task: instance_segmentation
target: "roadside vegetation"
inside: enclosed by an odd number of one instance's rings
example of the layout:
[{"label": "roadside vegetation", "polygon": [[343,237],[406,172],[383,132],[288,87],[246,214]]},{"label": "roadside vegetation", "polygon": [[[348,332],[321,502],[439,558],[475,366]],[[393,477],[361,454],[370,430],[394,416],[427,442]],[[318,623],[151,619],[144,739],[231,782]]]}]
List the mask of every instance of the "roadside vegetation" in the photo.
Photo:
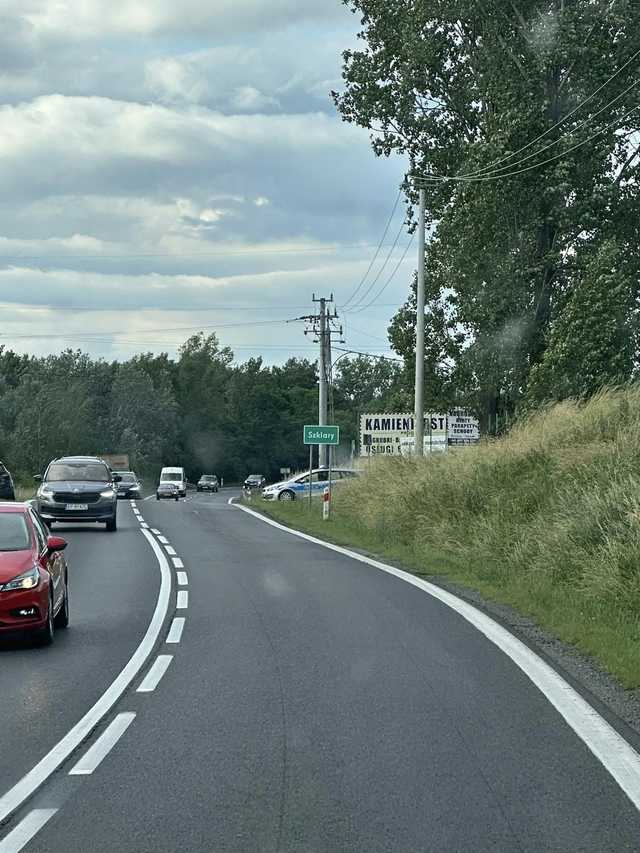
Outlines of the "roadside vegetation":
[{"label": "roadside vegetation", "polygon": [[601,392],[584,403],[568,401],[549,406],[522,420],[506,437],[436,458],[375,460],[356,483],[336,492],[332,521],[323,524],[317,503],[310,512],[306,504],[270,504],[258,507],[283,521],[332,540],[402,561],[412,572],[442,576],[477,589],[487,597],[512,605],[563,640],[592,655],[627,687],[640,686],[640,388],[636,386],[623,390]]}]

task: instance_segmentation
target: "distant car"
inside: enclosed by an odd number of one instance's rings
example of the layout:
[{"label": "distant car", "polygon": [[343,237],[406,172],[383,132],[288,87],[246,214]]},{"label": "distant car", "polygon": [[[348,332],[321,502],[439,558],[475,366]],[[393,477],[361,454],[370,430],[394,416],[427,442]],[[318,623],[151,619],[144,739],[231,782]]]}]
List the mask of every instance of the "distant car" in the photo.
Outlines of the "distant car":
[{"label": "distant car", "polygon": [[180,467],[163,467],[161,471],[160,478],[161,483],[169,482],[177,485],[180,496],[185,497],[187,492],[187,480],[184,468]]},{"label": "distant car", "polygon": [[4,500],[15,501],[15,493],[14,484],[10,473],[4,464],[0,461],[0,499]]},{"label": "distant car", "polygon": [[160,482],[156,491],[156,498],[158,501],[162,499],[173,499],[178,502],[180,496],[180,492],[178,484],[174,482]]},{"label": "distant car", "polygon": [[[289,479],[264,488],[262,492],[262,499],[267,500],[292,501],[303,497],[309,493],[309,471]],[[329,472],[327,468],[319,468],[311,470],[311,491],[312,497],[322,495],[329,482]],[[332,485],[336,485],[359,476],[359,472],[351,469],[339,469],[331,470],[331,477]]]},{"label": "distant car", "polygon": [[23,503],[0,504],[0,636],[13,632],[32,632],[43,646],[53,642],[55,628],[66,628],[69,622],[68,583],[68,565],[62,552],[68,543],[60,537],[49,535],[47,529],[31,506]]},{"label": "distant car", "polygon": [[254,490],[258,489],[262,489],[266,484],[266,478],[261,474],[250,474],[244,482],[244,488]]},{"label": "distant car", "polygon": [[118,498],[136,498],[140,496],[141,489],[141,485],[135,473],[131,471],[114,471],[120,478],[116,489]]},{"label": "distant car", "polygon": [[207,491],[218,492],[219,488],[219,482],[216,475],[202,475],[198,482],[196,487],[198,492]]},{"label": "distant car", "polygon": [[36,505],[38,513],[47,526],[51,527],[54,522],[76,523],[81,522],[105,522],[107,531],[115,531],[117,527],[117,499],[116,486],[120,476],[113,473],[104,461],[96,457],[77,457],[55,458],[48,466],[44,477],[38,476],[34,479],[42,482],[36,493]]}]

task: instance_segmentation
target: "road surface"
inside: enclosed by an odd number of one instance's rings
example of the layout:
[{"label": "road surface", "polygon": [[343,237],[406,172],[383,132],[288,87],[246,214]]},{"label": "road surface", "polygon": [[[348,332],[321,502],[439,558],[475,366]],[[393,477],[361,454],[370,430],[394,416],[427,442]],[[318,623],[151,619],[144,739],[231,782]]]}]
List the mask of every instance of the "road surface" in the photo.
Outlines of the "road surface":
[{"label": "road surface", "polygon": [[58,530],[70,540],[72,623],[50,649],[31,649],[17,643],[0,645],[0,816],[3,799],[101,697],[140,645],[158,604],[164,559],[172,574],[171,598],[153,652],[92,733],[0,826],[0,853],[112,853],[235,852],[464,853],[579,853],[640,851],[640,814],[629,798],[542,693],[504,653],[450,608],[400,579],[269,526],[231,506],[224,493],[192,496],[181,502],[138,501],[139,519],[129,502],[120,504],[120,530],[110,535],[99,528]]}]

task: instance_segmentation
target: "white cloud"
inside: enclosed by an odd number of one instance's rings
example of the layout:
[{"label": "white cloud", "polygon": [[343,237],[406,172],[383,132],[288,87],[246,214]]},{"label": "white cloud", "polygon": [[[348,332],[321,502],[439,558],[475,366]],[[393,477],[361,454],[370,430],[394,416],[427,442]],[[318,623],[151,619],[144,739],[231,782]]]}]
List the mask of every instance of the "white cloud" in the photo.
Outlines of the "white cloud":
[{"label": "white cloud", "polygon": [[[307,303],[312,290],[327,285],[346,294],[368,265],[371,248],[324,254],[311,251],[335,243],[377,242],[396,193],[400,164],[372,158],[366,134],[338,121],[327,90],[339,83],[340,51],[352,43],[355,19],[339,0],[138,0],[0,0],[0,139],[3,193],[0,197],[0,291],[4,335],[54,330],[82,332],[86,324],[107,330],[119,313],[126,329],[161,323],[175,314],[183,321],[219,316],[209,311],[213,301],[270,305]],[[65,343],[16,338],[16,344],[35,352],[55,350]],[[257,346],[262,338],[240,331],[229,333],[229,343]],[[92,351],[115,356],[132,351],[113,343],[87,345]],[[292,344],[299,339],[295,328],[273,332]],[[93,308],[89,319],[76,309]],[[233,320],[233,309],[219,317]],[[388,317],[380,318],[382,336]]]},{"label": "white cloud", "polygon": [[235,89],[231,100],[231,105],[237,110],[241,112],[254,112],[280,106],[279,101],[275,98],[265,94],[255,87],[250,85],[244,85]]},{"label": "white cloud", "polygon": [[[343,19],[346,11],[337,0],[273,0],[265,4],[264,0],[181,0],[180,4],[172,0],[139,0],[133,4],[130,0],[37,0],[29,3],[24,14],[37,31],[49,34],[62,34],[85,38],[95,38],[96,34],[135,34],[140,35],[192,33],[199,35],[203,33],[216,37],[261,29],[271,29],[304,21],[327,21]],[[5,0],[15,14],[21,14],[24,7],[22,0]]]}]

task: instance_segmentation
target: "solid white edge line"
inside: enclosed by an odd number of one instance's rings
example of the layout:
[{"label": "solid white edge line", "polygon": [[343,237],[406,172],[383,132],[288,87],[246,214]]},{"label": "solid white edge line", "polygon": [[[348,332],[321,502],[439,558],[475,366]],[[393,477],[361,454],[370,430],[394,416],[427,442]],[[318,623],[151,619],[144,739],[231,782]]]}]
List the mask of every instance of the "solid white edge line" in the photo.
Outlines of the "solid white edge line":
[{"label": "solid white edge line", "polygon": [[19,853],[44,826],[58,810],[56,807],[49,809],[35,809],[28,813],[24,818],[4,839],[0,841],[0,853]]},{"label": "solid white edge line", "polygon": [[142,682],[136,692],[141,693],[153,692],[166,672],[173,659],[173,655],[159,655],[156,659]]},{"label": "solid white edge line", "polygon": [[188,586],[188,577],[186,572],[182,571],[177,571],[177,577],[178,585],[183,586]]},{"label": "solid white edge line", "polygon": [[176,552],[174,548],[170,545],[166,545],[165,548],[167,553],[171,556],[176,556]]},{"label": "solid white edge line", "polygon": [[184,564],[182,560],[177,557],[173,557],[172,560],[175,569],[180,569],[184,568]]},{"label": "solid white edge line", "polygon": [[177,594],[177,598],[176,609],[183,610],[188,608],[189,594],[187,590],[180,590]]},{"label": "solid white edge line", "polygon": [[456,612],[483,634],[514,662],[554,707],[618,784],[638,810],[640,810],[640,755],[586,700],[563,679],[561,675],[514,635],[472,605],[429,582],[389,565],[280,524],[247,507],[233,503],[235,507],[269,525],[284,532],[321,546],[390,574],[424,591]]},{"label": "solid white edge line", "polygon": [[166,643],[171,644],[175,644],[180,643],[186,619],[183,617],[174,617],[169,632],[167,636]]},{"label": "solid white edge line", "polygon": [[117,715],[92,746],[85,753],[69,772],[69,775],[89,775],[93,773],[125,733],[137,715],[132,712],[125,712]]},{"label": "solid white edge line", "polygon": [[147,531],[143,530],[143,534],[153,549],[161,571],[161,583],[155,610],[144,637],[128,662],[120,673],[94,705],[56,745],[18,782],[0,798],[0,823],[5,820],[29,797],[36,791],[85,739],[119,699],[139,672],[152,652],[160,634],[169,606],[172,580],[170,567],[161,549],[154,539]]}]

